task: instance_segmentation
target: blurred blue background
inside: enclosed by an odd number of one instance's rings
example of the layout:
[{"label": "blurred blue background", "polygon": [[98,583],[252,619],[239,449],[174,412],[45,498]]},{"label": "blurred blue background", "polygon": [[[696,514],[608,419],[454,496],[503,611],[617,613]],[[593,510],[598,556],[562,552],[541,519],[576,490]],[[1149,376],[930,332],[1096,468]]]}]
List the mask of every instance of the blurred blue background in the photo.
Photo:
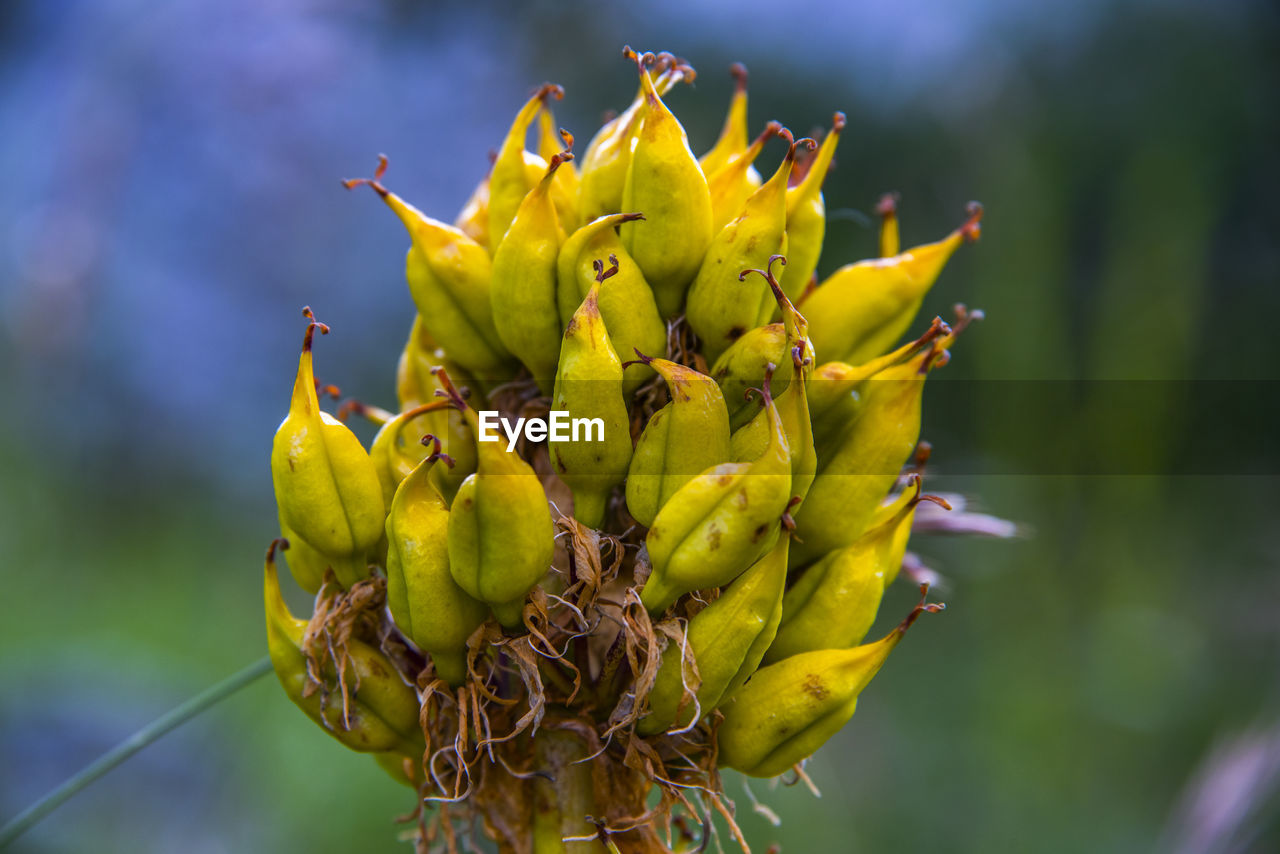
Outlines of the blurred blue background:
[{"label": "blurred blue background", "polygon": [[[668,99],[700,152],[714,141],[730,89],[729,62],[750,66],[752,130],[774,117],[800,133],[827,126],[835,108],[851,117],[825,194],[832,219],[820,272],[875,252],[871,211],[880,192],[898,190],[905,243],[932,241],[959,223],[968,198],[987,204],[984,240],[957,255],[925,306],[926,317],[961,299],[986,311],[927,394],[925,436],[935,444],[936,488],[962,491],[1032,534],[1014,541],[920,541],[916,546],[948,579],[946,615],[921,622],[865,696],[853,723],[810,764],[822,800],[797,787],[752,786],[782,825],[753,813],[736,774],[727,783],[758,851],[1005,850],[1130,852],[1280,850],[1280,562],[1274,319],[1280,306],[1279,18],[1265,2],[899,2],[445,2],[14,0],[0,7],[0,380],[7,413],[0,425],[0,814],[3,821],[138,726],[262,654],[260,557],[276,526],[266,455],[291,385],[305,303],[334,328],[316,356],[320,377],[369,402],[393,402],[393,368],[413,311],[402,281],[404,232],[370,194],[343,192],[338,179],[371,174],[379,151],[391,156],[387,184],[425,211],[450,220],[481,176],[517,106],[544,79],[566,86],[556,117],[585,144],[606,109],[624,107],[635,86],[622,44],[686,55],[701,75]],[[402,851],[391,817],[410,811],[413,796],[305,721],[268,678],[146,751],[33,829],[14,850],[36,852]],[[902,586],[881,609],[886,626],[908,610],[913,592]],[[1116,406],[1117,389],[1132,389],[1142,405]]]}]

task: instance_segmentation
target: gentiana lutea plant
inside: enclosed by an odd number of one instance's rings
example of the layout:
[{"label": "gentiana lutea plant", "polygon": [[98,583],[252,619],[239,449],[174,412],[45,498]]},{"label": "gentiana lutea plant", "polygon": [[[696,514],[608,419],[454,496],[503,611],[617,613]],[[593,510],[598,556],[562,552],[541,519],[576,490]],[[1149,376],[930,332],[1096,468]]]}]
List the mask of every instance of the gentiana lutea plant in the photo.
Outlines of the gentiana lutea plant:
[{"label": "gentiana lutea plant", "polygon": [[[411,832],[422,851],[494,845],[502,852],[654,852],[698,850],[718,813],[744,850],[721,770],[768,778],[795,770],[851,719],[859,696],[919,615],[942,607],[922,600],[888,635],[866,642],[886,586],[901,574],[918,583],[929,574],[906,548],[913,529],[991,532],[992,519],[958,511],[921,488],[927,446],[918,441],[924,384],[977,312],[935,319],[901,344],[949,256],[979,235],[980,206],[971,205],[957,230],[939,241],[901,252],[893,197],[881,202],[881,257],[841,267],[819,284],[815,275],[827,223],[822,188],[846,121],[838,112],[821,141],[796,137],[777,121],[748,138],[746,70],[735,65],[736,87],[719,141],[699,159],[663,98],[696,74],[681,58],[625,51],[640,76],[636,98],[574,155],[574,138],[551,117],[561,87],[546,84],[520,109],[486,176],[452,224],[428,217],[386,187],[384,158],[373,177],[345,182],[372,189],[410,233],[405,275],[416,311],[399,363],[394,410],[350,401],[329,415],[313,367],[313,347],[328,329],[309,312],[292,398],[270,456],[281,534],[266,554],[265,591],[270,658],[288,697],[337,741],[372,758],[418,795]],[[293,617],[282,598],[276,563],[283,557],[296,583],[316,597],[309,620]],[[367,449],[345,424],[354,414],[381,425]],[[752,163],[770,145],[784,152],[779,167],[766,177]]]}]

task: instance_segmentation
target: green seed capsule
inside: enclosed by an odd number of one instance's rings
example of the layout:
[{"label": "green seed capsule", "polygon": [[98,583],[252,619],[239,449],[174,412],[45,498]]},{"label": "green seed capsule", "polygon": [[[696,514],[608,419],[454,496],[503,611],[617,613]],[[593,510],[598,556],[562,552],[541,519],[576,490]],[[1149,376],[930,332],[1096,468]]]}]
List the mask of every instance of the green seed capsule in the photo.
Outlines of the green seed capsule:
[{"label": "green seed capsule", "polygon": [[804,504],[795,515],[798,541],[792,549],[792,567],[803,566],[831,551],[851,544],[863,531],[879,505],[898,478],[903,463],[910,458],[919,436],[923,387],[931,369],[947,361],[946,348],[954,339],[954,333],[931,339],[906,358],[879,371],[865,386],[859,417],[848,425],[828,458],[819,454],[817,475]]},{"label": "green seed capsule", "polygon": [[788,590],[783,601],[782,624],[764,660],[769,663],[812,650],[851,647],[861,642],[873,624],[885,589],[897,575],[906,549],[916,508],[922,500],[931,500],[947,508],[946,502],[937,497],[922,494],[919,475],[912,475],[912,481],[895,501],[878,509],[867,529],[852,545],[831,553],[806,570]]},{"label": "green seed capsule", "polygon": [[[274,557],[279,540],[267,552],[264,577],[264,595],[269,653],[276,673],[289,698],[336,739],[353,750],[364,752],[396,751],[409,755],[421,755],[424,748],[419,722],[419,704],[414,690],[401,679],[393,663],[378,650],[354,638],[347,641],[348,684],[350,695],[345,717],[342,701],[325,703],[320,691],[308,694],[307,660],[301,647],[307,623],[292,616],[281,594]],[[333,686],[338,681],[331,664],[319,676]]]},{"label": "green seed capsule", "polygon": [[327,334],[328,328],[312,320],[309,308],[304,312],[309,319],[289,410],[274,438],[271,460],[272,477],[282,525],[331,563],[341,585],[349,586],[367,575],[366,557],[381,541],[384,510],[381,488],[373,462],[353,433],[344,425],[320,409],[313,372],[312,342],[316,328]]},{"label": "green seed capsule", "polygon": [[780,537],[774,548],[731,584],[721,596],[690,620],[687,632],[687,644],[695,662],[700,681],[695,694],[697,703],[689,702],[680,710],[691,675],[680,644],[671,643],[664,653],[662,665],[648,698],[650,713],[639,722],[638,731],[645,735],[657,734],[676,724],[684,726],[694,721],[695,707],[705,716],[751,676],[772,642],[781,618],[782,598],[786,577],[788,537]]},{"label": "green seed capsule", "polygon": [[587,527],[597,528],[602,525],[613,488],[625,479],[632,452],[628,415],[623,392],[623,368],[613,347],[598,304],[601,288],[608,276],[618,270],[616,263],[608,272],[597,262],[597,279],[570,321],[564,335],[552,398],[553,409],[565,412],[576,430],[579,423],[585,423],[588,436],[572,436],[566,441],[549,441],[553,469],[570,488],[574,497],[574,516]]},{"label": "green seed capsule", "polygon": [[647,535],[646,544],[652,568],[640,598],[650,614],[664,613],[679,596],[690,591],[729,584],[772,546],[791,495],[791,467],[786,435],[766,382],[763,392],[771,433],[769,446],[759,459],[748,463],[727,463],[710,468],[683,485],[659,511]]},{"label": "green seed capsule", "polygon": [[434,454],[425,459],[404,478],[395,493],[386,522],[388,547],[387,562],[387,603],[393,619],[402,632],[421,649],[430,654],[438,675],[454,686],[462,685],[466,678],[466,641],[487,616],[489,607],[470,596],[456,583],[450,571],[447,536],[449,513],[444,500],[431,482],[429,472],[442,459],[437,441]]},{"label": "green seed capsule", "polygon": [[[772,256],[786,253],[786,186],[799,148],[815,145],[812,140],[803,139],[791,143],[787,154],[774,175],[750,197],[737,217],[717,233],[702,262],[688,295],[687,320],[703,344],[707,357],[714,360],[747,331],[769,322],[776,308],[775,300],[764,283],[741,278],[742,271],[751,268],[764,268]],[[791,142],[790,134],[783,129],[782,136]]]},{"label": "green seed capsule", "polygon": [[[616,352],[624,359],[635,350],[647,353],[664,353],[666,346],[666,326],[658,312],[652,292],[638,266],[622,246],[615,229],[622,223],[644,219],[641,213],[620,213],[601,217],[580,228],[567,238],[560,250],[557,263],[557,299],[562,325],[566,328],[596,279],[595,262],[608,258],[618,269],[599,294],[599,310]],[[623,391],[628,398],[644,382],[653,376],[653,371],[641,362],[631,362],[624,369]]]},{"label": "green seed capsule", "polygon": [[650,358],[637,351],[641,361],[656,370],[666,382],[671,401],[651,416],[636,445],[626,482],[626,499],[629,512],[642,525],[651,526],[659,511],[678,490],[700,473],[729,460],[729,427],[724,397],[715,383],[709,377],[694,370],[667,360]]},{"label": "green seed capsule", "polygon": [[902,336],[918,312],[924,297],[936,281],[947,261],[961,244],[978,239],[982,206],[970,205],[967,222],[942,241],[918,247],[893,257],[860,262],[840,268],[802,301],[801,306],[811,320],[811,334],[817,351],[826,358],[857,363],[866,361],[892,348]]},{"label": "green seed capsule", "polygon": [[711,242],[711,201],[706,179],[689,147],[684,129],[662,101],[645,69],[645,58],[633,55],[638,63],[646,100],[643,122],[637,135],[626,177],[621,209],[645,213],[646,223],[624,223],[620,232],[623,245],[636,261],[653,290],[658,308],[663,316],[672,316],[679,312],[686,290],[696,274]]},{"label": "green seed capsule", "polygon": [[725,717],[717,733],[720,764],[756,777],[773,777],[811,755],[845,725],[855,712],[858,696],[883,665],[887,657],[920,613],[941,611],[942,605],[920,605],[895,629],[879,641],[849,649],[820,650],[796,655],[760,669],[722,708]]},{"label": "green seed capsule", "polygon": [[[465,593],[488,604],[502,625],[512,629],[521,627],[525,595],[548,573],[554,549],[554,529],[545,492],[534,470],[514,452],[507,452],[501,442],[478,443],[478,470],[464,480],[451,506],[447,534],[450,573]],[[443,369],[437,374],[476,436],[481,435],[477,415],[457,394]]]}]

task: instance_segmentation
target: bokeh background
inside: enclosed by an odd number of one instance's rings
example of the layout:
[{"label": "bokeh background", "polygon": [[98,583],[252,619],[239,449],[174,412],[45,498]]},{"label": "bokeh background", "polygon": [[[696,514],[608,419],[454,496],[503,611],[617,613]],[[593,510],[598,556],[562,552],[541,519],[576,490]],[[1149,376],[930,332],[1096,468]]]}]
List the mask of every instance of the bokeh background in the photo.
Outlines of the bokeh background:
[{"label": "bokeh background", "polygon": [[[8,818],[144,722],[263,654],[260,555],[276,528],[266,456],[292,381],[305,303],[334,327],[317,356],[321,377],[368,401],[393,401],[393,368],[413,311],[401,278],[405,233],[370,193],[344,193],[338,179],[370,174],[379,151],[391,155],[387,184],[425,210],[449,220],[479,178],[519,103],[543,79],[566,86],[557,117],[585,143],[605,110],[624,106],[635,87],[622,44],[686,55],[702,74],[669,98],[699,152],[714,140],[730,88],[729,62],[750,66],[752,128],[774,117],[803,134],[843,109],[851,119],[825,194],[833,215],[821,271],[873,253],[876,197],[898,189],[906,243],[932,241],[959,223],[970,197],[986,203],[985,237],[956,256],[926,305],[926,318],[960,300],[987,311],[927,393],[925,437],[935,443],[936,489],[958,490],[1025,527],[1016,541],[920,541],[916,546],[948,580],[946,615],[922,621],[866,694],[854,721],[810,765],[822,799],[797,786],[752,785],[782,824],[754,812],[736,774],[727,783],[758,851],[1002,851],[1280,851],[1280,566],[1276,329],[1280,297],[1279,18],[1265,2],[819,2],[648,0],[642,3],[277,0],[153,3],[140,0],[12,0],[0,6],[0,729],[0,820]],[[392,821],[413,799],[370,762],[331,743],[266,678],[149,749],[62,808],[13,847],[24,852],[403,851]],[[905,613],[914,594],[903,585],[881,611],[886,626]]]}]

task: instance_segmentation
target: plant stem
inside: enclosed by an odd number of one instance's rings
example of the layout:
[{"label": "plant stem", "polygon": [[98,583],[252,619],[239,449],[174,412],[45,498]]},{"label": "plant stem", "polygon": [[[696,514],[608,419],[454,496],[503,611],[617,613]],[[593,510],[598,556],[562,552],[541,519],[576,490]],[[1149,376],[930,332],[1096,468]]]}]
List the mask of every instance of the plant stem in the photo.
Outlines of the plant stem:
[{"label": "plant stem", "polygon": [[264,657],[166,713],[141,729],[73,776],[0,828],[0,849],[4,848],[61,804],[154,741],[257,679],[273,669],[269,657]]}]

